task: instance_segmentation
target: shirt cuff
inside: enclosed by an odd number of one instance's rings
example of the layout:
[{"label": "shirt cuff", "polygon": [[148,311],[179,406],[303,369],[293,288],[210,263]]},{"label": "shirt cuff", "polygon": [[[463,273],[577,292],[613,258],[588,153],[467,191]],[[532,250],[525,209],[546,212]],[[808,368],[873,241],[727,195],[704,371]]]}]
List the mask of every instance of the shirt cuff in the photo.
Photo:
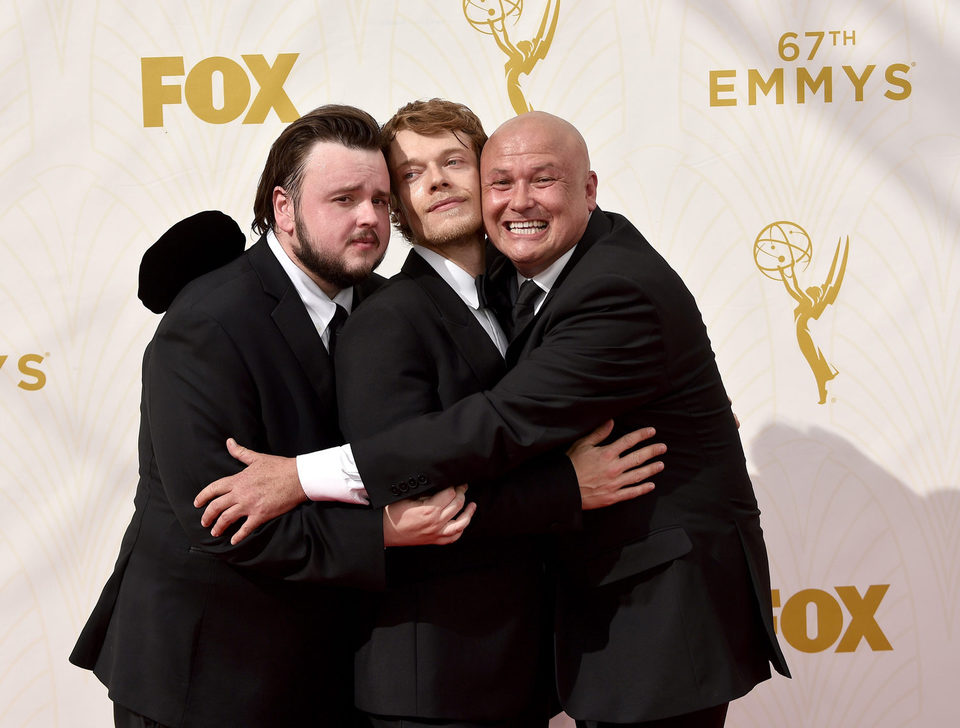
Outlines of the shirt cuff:
[{"label": "shirt cuff", "polygon": [[307,498],[314,501],[331,501],[368,505],[369,499],[356,466],[350,444],[340,446],[297,456],[296,460],[299,479]]}]

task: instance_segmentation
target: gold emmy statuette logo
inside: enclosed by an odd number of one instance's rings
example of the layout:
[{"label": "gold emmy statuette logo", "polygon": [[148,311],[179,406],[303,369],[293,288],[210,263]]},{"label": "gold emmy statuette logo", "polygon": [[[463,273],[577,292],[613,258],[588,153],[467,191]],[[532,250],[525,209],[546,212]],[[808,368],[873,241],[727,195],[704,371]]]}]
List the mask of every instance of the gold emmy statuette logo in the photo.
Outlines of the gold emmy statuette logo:
[{"label": "gold emmy statuette logo", "polygon": [[768,278],[782,282],[787,292],[797,303],[794,313],[798,345],[817,381],[820,405],[825,403],[827,394],[826,383],[837,376],[838,370],[829,363],[821,350],[815,343],[809,329],[809,319],[818,319],[828,305],[835,301],[844,277],[848,257],[849,235],[845,240],[839,239],[828,275],[823,285],[803,288],[798,284],[797,269],[805,270],[812,260],[813,252],[812,243],[808,234],[799,224],[786,221],[779,221],[766,226],[755,239],[753,255],[758,269]]},{"label": "gold emmy statuette logo", "polygon": [[508,59],[505,65],[505,72],[508,96],[515,111],[520,114],[533,110],[524,97],[519,78],[521,74],[529,75],[538,61],[546,57],[556,29],[559,13],[559,0],[546,0],[539,28],[532,39],[513,41],[508,26],[514,29],[523,14],[523,0],[462,0],[463,15],[474,29],[486,35],[491,35]]}]

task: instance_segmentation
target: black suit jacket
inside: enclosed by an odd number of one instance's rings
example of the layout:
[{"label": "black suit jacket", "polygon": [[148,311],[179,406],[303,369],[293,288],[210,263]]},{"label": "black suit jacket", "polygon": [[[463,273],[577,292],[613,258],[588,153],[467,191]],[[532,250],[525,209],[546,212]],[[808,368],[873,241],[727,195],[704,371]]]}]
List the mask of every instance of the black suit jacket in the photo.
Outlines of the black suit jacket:
[{"label": "black suit jacket", "polygon": [[[212,539],[191,502],[205,484],[243,467],[227,454],[224,442],[229,435],[259,451],[290,455],[340,443],[331,362],[297,292],[263,239],[238,259],[188,285],[169,308],[144,356],[139,452],[140,474],[133,518],[124,536],[116,566],[69,659],[77,665],[94,670],[117,703],[169,726],[254,726],[303,725],[341,727],[350,708],[350,647],[346,638],[352,616],[347,591],[329,585],[378,588],[384,583],[381,515],[368,509],[308,504],[268,523],[234,548],[228,536]],[[361,298],[369,286],[360,286],[356,295]]]},{"label": "black suit jacket", "polygon": [[[478,511],[462,540],[452,545],[396,549],[387,551],[388,591],[370,596],[368,629],[356,660],[356,703],[367,712],[398,716],[479,721],[513,718],[532,712],[548,718],[553,696],[548,614],[545,609],[541,541],[529,534],[571,529],[580,524],[580,499],[575,472],[563,452],[538,458],[496,483],[471,481],[468,497],[478,502]],[[461,299],[424,259],[411,250],[401,271],[349,320],[338,341],[337,364],[341,425],[347,438],[363,437],[422,414],[441,411],[467,396],[494,386],[506,370],[502,356]]]},{"label": "black suit jacket", "polygon": [[[563,540],[558,550],[557,676],[563,708],[576,717],[618,722],[647,720],[688,712],[736,698],[769,675],[769,662],[789,674],[773,632],[767,558],[755,499],[734,420],[695,301],[675,272],[624,217],[595,210],[585,233],[540,310],[508,351],[509,372],[493,389],[464,400],[444,412],[353,443],[353,452],[374,504],[389,502],[411,481],[428,488],[457,482],[467,473],[495,474],[535,452],[566,442],[612,416],[619,432],[651,424],[668,447],[655,492],[627,503],[585,514],[583,534]],[[491,268],[492,278],[514,276],[514,270],[502,257]]]}]

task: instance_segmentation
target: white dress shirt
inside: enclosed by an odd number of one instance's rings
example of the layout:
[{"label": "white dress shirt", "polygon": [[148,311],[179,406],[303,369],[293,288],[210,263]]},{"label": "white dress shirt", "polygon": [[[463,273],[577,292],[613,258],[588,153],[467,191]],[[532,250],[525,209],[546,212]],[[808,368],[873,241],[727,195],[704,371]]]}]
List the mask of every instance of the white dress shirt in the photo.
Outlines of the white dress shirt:
[{"label": "white dress shirt", "polygon": [[517,280],[517,290],[527,280],[533,280],[542,291],[542,293],[537,299],[534,305],[534,316],[538,313],[551,289],[565,266],[574,252],[576,244],[543,271],[528,279],[517,272],[516,276]]}]

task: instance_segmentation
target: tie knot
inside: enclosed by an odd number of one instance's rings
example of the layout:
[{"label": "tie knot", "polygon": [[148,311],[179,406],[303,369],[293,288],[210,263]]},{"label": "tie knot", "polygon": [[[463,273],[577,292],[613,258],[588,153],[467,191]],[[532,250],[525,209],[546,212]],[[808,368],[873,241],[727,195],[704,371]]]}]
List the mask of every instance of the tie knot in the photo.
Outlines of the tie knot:
[{"label": "tie knot", "polygon": [[518,310],[532,309],[543,291],[540,287],[533,279],[528,279],[523,282],[519,289],[516,301],[514,305],[514,310]]}]

